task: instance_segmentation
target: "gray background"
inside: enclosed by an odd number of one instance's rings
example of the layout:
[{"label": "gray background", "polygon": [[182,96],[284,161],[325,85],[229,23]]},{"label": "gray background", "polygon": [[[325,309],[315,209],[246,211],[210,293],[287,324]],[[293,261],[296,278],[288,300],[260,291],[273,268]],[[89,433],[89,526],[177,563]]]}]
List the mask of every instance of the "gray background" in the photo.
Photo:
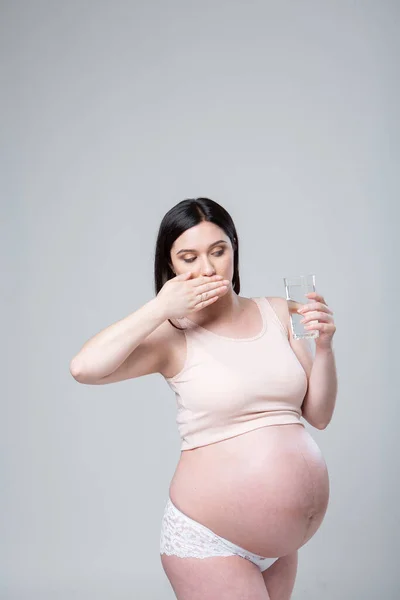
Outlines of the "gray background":
[{"label": "gray background", "polygon": [[324,453],[331,477],[331,501],[321,529],[299,552],[299,567],[293,600],[399,598],[400,582],[397,562],[399,533],[398,452],[395,443],[398,426],[398,330],[393,295],[398,297],[398,247],[394,235],[398,225],[399,95],[399,3],[394,1],[264,1],[75,2],[1,1],[1,130],[3,377],[1,432],[1,556],[0,593],[2,599],[173,599],[174,595],[160,563],[158,548],[161,518],[179,452],[173,393],[159,374],[108,386],[80,386],[69,373],[69,362],[89,337],[143,305],[153,297],[153,254],[159,222],[167,210],[184,198],[206,195],[221,203],[232,215],[239,232],[242,296],[284,295],[282,276],[315,272],[319,289],[334,312],[337,330],[334,340],[339,379],[337,406],[331,425],[322,432],[305,425]]}]

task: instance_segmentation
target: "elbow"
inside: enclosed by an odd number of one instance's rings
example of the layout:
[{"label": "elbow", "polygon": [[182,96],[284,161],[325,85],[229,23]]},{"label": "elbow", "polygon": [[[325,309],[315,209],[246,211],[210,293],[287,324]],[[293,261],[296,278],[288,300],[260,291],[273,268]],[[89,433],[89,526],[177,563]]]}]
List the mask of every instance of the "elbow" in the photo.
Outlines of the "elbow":
[{"label": "elbow", "polygon": [[74,358],[70,363],[69,368],[70,373],[75,380],[80,383],[84,383],[84,379],[82,375],[82,371],[81,368],[78,363]]},{"label": "elbow", "polygon": [[326,429],[330,422],[329,420],[328,422],[316,424],[314,425],[317,429],[322,430]]},{"label": "elbow", "polygon": [[319,430],[324,430],[328,426],[330,421],[324,422],[318,422],[303,410],[302,413],[303,418],[313,427]]},{"label": "elbow", "polygon": [[78,383],[90,385],[94,384],[98,384],[101,378],[91,375],[84,371],[83,367],[81,362],[80,364],[75,358],[70,362],[69,369],[72,376]]}]

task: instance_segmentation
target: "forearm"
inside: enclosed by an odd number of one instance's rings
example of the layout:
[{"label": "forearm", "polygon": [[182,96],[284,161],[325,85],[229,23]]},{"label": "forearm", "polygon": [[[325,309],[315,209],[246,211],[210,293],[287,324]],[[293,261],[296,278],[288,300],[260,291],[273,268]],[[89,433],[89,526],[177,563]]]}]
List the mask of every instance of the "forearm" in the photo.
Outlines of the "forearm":
[{"label": "forearm", "polygon": [[137,310],[126,317],[109,326],[95,335],[87,341],[79,352],[70,362],[70,372],[74,377],[80,374],[96,378],[104,377],[115,371],[141,342],[163,322],[167,319],[162,307],[156,296]]},{"label": "forearm", "polygon": [[332,347],[328,348],[320,348],[316,347],[315,355],[309,379],[309,384],[307,393],[304,401],[302,407],[303,416],[314,426],[320,429],[325,428],[329,423],[332,417],[335,407],[337,392],[337,376],[334,352]]}]

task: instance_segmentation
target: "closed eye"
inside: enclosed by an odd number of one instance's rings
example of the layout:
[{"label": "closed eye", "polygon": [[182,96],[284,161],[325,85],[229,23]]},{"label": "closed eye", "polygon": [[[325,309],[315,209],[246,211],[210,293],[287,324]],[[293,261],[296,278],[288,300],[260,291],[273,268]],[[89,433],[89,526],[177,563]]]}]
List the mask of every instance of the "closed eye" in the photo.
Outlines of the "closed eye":
[{"label": "closed eye", "polygon": [[[220,251],[213,253],[213,257],[214,256],[218,257],[223,255],[224,254],[224,250],[220,250]],[[192,263],[197,258],[195,257],[194,257],[190,259],[182,259],[187,263]]]}]

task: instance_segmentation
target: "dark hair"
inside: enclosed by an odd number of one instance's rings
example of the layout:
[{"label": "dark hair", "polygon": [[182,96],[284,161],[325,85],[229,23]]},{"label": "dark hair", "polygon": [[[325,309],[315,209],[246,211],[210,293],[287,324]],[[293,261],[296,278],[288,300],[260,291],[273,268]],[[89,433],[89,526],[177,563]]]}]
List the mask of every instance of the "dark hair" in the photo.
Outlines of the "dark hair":
[{"label": "dark hair", "polygon": [[[239,246],[237,232],[231,216],[220,204],[208,198],[184,199],[168,211],[162,219],[157,236],[154,265],[154,282],[156,295],[160,291],[164,284],[175,275],[170,266],[170,250],[176,239],[185,231],[203,221],[212,222],[225,231],[226,235],[230,238],[234,251],[234,270],[232,282],[232,287],[238,295],[240,291],[239,262],[238,252]],[[168,319],[171,324],[178,329],[172,321]]]}]

